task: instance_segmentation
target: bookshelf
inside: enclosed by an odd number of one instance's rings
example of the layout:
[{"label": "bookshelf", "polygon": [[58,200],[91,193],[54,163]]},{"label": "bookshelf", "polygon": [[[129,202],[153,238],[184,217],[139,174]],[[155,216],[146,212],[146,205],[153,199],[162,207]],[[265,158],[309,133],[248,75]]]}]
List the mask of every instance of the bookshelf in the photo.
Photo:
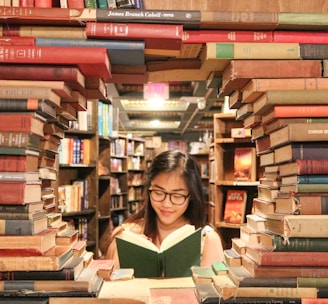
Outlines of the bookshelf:
[{"label": "bookshelf", "polygon": [[145,151],[146,153],[145,143],[145,139],[139,138],[127,138],[127,151],[128,173],[128,213],[133,214],[139,209],[142,197],[143,189],[144,172],[145,172],[147,164],[146,163],[146,158]]},{"label": "bookshelf", "polygon": [[[220,230],[224,243],[227,248],[231,247],[231,237],[239,237],[240,230],[240,226],[246,223],[245,215],[251,212],[253,199],[256,195],[259,175],[258,166],[258,162],[256,157],[252,158],[251,166],[252,176],[247,179],[237,180],[235,173],[235,167],[236,149],[249,147],[254,149],[254,143],[252,143],[250,137],[239,138],[231,137],[231,130],[237,128],[243,128],[243,122],[235,119],[235,113],[218,113],[214,115],[214,143],[210,145],[209,160],[209,216],[210,224]],[[229,223],[224,221],[225,202],[227,197],[227,192],[229,189],[240,190],[245,190],[247,194],[247,199],[245,209],[245,214],[240,223]]]}]

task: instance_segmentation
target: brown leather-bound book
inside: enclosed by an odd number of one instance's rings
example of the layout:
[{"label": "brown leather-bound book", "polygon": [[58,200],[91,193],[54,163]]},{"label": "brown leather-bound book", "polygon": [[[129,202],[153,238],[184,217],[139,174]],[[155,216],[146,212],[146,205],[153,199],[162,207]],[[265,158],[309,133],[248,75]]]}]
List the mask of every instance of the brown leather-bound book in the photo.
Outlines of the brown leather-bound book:
[{"label": "brown leather-bound book", "polygon": [[222,77],[222,92],[227,93],[236,90],[241,90],[252,78],[318,78],[322,77],[322,64],[320,60],[281,60],[277,59],[275,60],[231,60],[226,68],[224,69]]}]

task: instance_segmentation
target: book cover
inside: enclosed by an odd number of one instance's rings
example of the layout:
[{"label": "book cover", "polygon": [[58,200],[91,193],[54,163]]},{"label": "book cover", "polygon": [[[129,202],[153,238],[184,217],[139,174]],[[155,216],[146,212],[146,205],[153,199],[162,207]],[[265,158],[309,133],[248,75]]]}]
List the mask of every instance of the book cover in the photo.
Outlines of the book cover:
[{"label": "book cover", "polygon": [[300,54],[302,59],[305,60],[322,59],[326,59],[328,54],[328,49],[327,44],[300,44]]},{"label": "book cover", "polygon": [[225,222],[230,223],[240,224],[244,222],[245,213],[247,198],[247,191],[243,190],[233,189],[228,189],[226,194],[226,198],[224,208],[224,213],[223,218]]},{"label": "book cover", "polygon": [[213,278],[216,274],[213,269],[212,266],[191,266],[192,277],[195,283],[196,284],[211,283],[213,280]]},{"label": "book cover", "polygon": [[327,32],[323,31],[305,31],[299,30],[301,31],[273,31],[272,34],[272,42],[287,43],[312,44],[327,44],[328,42],[328,36]]},{"label": "book cover", "polygon": [[296,193],[294,194],[303,193],[319,193],[328,192],[328,184],[326,183],[299,183],[297,184],[281,184],[280,189],[281,193]]},{"label": "book cover", "polygon": [[[200,264],[200,243],[201,233],[200,229],[195,230],[193,225],[185,225],[167,237],[159,250],[152,242],[140,235],[126,231],[125,230],[122,236],[116,238],[120,264],[121,268],[134,268],[135,272],[135,277],[179,277],[191,276],[191,272],[190,267],[194,265],[196,266]],[[135,258],[140,255],[140,258]]]},{"label": "book cover", "polygon": [[20,181],[28,183],[39,183],[40,181],[40,173],[36,171],[37,172],[26,171],[28,172],[7,172],[9,171],[1,172],[0,170],[0,182],[4,181],[6,182],[13,181],[11,182],[16,182]]},{"label": "book cover", "polygon": [[26,63],[43,64],[76,65],[85,76],[102,78],[107,81],[111,79],[111,67],[109,57],[106,48],[87,48],[57,47],[25,46],[0,46],[0,50],[5,56],[0,59],[0,62],[5,63],[18,63],[22,64]]},{"label": "book cover", "polygon": [[234,150],[234,180],[239,181],[255,181],[256,179],[256,157],[255,148],[253,147],[236,147]]}]

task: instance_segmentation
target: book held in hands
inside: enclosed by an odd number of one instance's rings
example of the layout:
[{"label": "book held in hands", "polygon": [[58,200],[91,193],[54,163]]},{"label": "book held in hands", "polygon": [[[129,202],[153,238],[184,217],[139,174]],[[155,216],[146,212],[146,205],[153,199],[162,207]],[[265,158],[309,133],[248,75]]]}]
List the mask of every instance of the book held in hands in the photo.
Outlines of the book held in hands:
[{"label": "book held in hands", "polygon": [[159,248],[143,235],[137,234],[127,230],[123,231],[121,235],[116,237],[116,241],[121,268],[134,268],[134,272],[135,277],[182,277],[191,276],[191,266],[200,265],[201,233],[201,229],[196,229],[191,225],[185,225],[168,235],[163,241],[160,248]]}]

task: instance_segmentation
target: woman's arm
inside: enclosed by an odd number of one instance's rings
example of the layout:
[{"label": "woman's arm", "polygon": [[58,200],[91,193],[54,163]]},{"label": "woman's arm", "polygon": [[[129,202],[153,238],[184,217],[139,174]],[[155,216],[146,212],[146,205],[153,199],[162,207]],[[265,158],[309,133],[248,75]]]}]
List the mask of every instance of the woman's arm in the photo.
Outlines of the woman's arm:
[{"label": "woman's arm", "polygon": [[210,266],[213,262],[220,261],[224,261],[224,259],[223,248],[221,239],[218,233],[214,230],[208,232],[205,238],[203,248],[201,263],[201,266]]}]

